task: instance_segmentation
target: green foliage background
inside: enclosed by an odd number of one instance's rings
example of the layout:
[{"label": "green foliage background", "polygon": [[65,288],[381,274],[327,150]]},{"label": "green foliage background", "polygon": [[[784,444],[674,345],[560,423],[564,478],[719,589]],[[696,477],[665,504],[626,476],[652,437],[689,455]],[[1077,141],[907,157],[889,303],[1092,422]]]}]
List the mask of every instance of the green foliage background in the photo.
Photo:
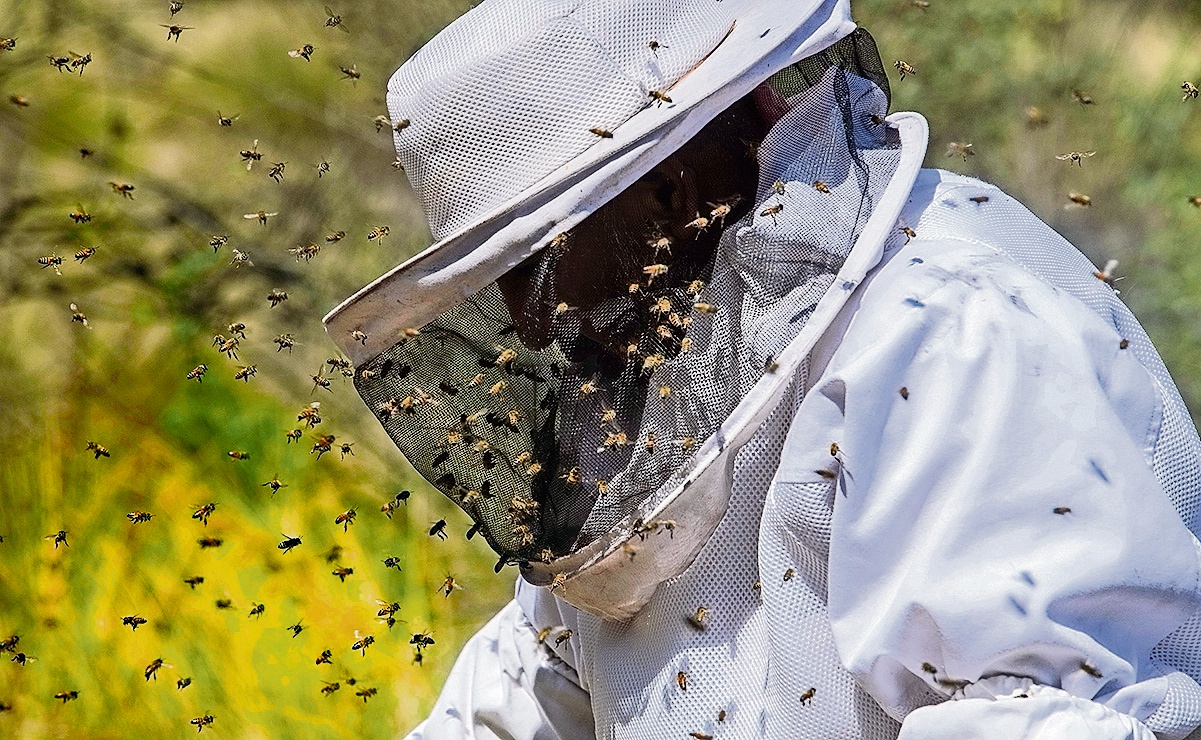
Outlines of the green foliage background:
[{"label": "green foliage background", "polygon": [[[462,537],[468,520],[414,476],[345,380],[335,376],[330,394],[309,379],[336,350],[320,329],[320,316],[352,291],[429,243],[428,232],[403,176],[391,167],[391,137],[374,128],[389,73],[469,4],[434,0],[347,0],[337,7],[350,33],[324,27],[323,0],[189,0],[172,20],[165,0],[0,0],[0,37],[17,37],[17,47],[0,55],[0,638],[15,633],[35,662],[0,666],[0,735],[119,737],[192,733],[188,720],[210,711],[216,734],[239,737],[393,736],[427,713],[461,645],[511,594],[513,571],[493,576],[491,551]],[[1181,81],[1201,82],[1201,6],[1188,0],[1139,3],[1072,0],[932,0],[925,10],[906,0],[861,0],[855,17],[875,34],[886,64],[903,58],[918,75],[893,82],[894,110],[919,110],[932,122],[929,162],[1000,183],[1097,261],[1120,258],[1123,295],[1148,327],[1193,410],[1201,406],[1201,257],[1197,253],[1201,211],[1186,201],[1201,192],[1201,101],[1181,102]],[[352,456],[309,454],[313,433],[287,445],[300,407],[321,400],[321,432],[354,443]],[[235,320],[249,327],[236,364],[209,346]],[[82,75],[57,72],[45,58],[70,51],[94,56]],[[431,630],[436,641],[422,665],[412,663],[411,634]],[[390,630],[376,619],[377,599],[399,602],[401,623]],[[415,491],[408,505],[388,520],[377,509],[402,487]],[[286,249],[314,242],[324,247],[312,262],[296,262]],[[265,158],[248,173],[237,154],[257,140]],[[1053,158],[1072,149],[1099,152],[1077,169]],[[975,154],[966,161],[943,154],[948,142],[972,142]],[[219,503],[207,528],[190,518],[195,505]],[[349,649],[357,630],[377,637],[365,656]],[[302,535],[303,545],[287,555],[275,547],[283,533]],[[1069,190],[1091,195],[1093,208],[1064,208]],[[293,352],[277,352],[270,338],[287,331],[297,338]],[[65,258],[60,277],[36,262],[53,252]],[[232,379],[239,364],[256,364],[259,374],[245,384]],[[141,671],[158,656],[170,666],[148,683]],[[358,521],[344,533],[333,518],[358,506]],[[453,536],[443,543],[426,533],[442,517]],[[90,439],[107,446],[112,457],[96,460],[84,450]],[[233,269],[231,247],[248,252],[255,265]],[[273,310],[264,298],[274,287],[288,292],[288,300]],[[112,193],[108,181],[134,184],[133,201]],[[147,524],[129,524],[124,514],[139,509],[156,514]],[[67,529],[70,547],[54,548],[44,535]],[[267,178],[268,162],[287,162],[282,183]],[[447,598],[437,590],[448,574],[464,586]],[[78,264],[70,256],[85,245],[99,247],[95,257]],[[306,42],[316,47],[311,62],[287,56]],[[280,212],[264,226],[242,216],[260,210]],[[150,621],[133,633],[119,621],[132,613]],[[1032,128],[1024,109],[1038,106],[1048,124]],[[289,485],[274,496],[260,484],[277,475]],[[199,362],[209,366],[203,384],[184,379]],[[159,24],[191,26],[173,43]],[[392,230],[382,245],[366,238],[378,224]],[[71,302],[89,317],[90,329],[71,321]],[[202,535],[224,539],[220,548],[200,551]],[[339,564],[355,569],[343,584],[330,573]],[[337,67],[354,64],[362,79],[345,80]],[[62,706],[53,694],[79,690],[79,699]],[[92,222],[74,225],[67,214],[83,208]],[[333,666],[313,663],[325,647],[334,652]],[[226,233],[230,243],[214,253],[207,241]],[[325,680],[343,685],[332,697],[319,695]],[[365,703],[352,694],[365,686],[380,690]],[[217,113],[239,116],[230,127],[217,126]],[[1094,106],[1074,102],[1074,88],[1092,97]],[[337,229],[347,238],[327,246],[324,235]],[[307,627],[296,639],[286,628],[299,620]],[[182,581],[193,574],[206,577],[195,590]],[[253,602],[266,605],[261,618],[248,617]],[[246,462],[229,459],[231,449],[251,453]],[[332,168],[319,179],[315,165],[324,159]],[[382,566],[394,554],[404,571]]]}]

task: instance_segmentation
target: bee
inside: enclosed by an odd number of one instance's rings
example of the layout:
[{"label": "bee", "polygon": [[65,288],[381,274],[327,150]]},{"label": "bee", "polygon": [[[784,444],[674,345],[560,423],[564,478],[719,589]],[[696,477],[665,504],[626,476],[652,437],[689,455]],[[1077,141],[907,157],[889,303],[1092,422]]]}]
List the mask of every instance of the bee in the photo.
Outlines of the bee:
[{"label": "bee", "polygon": [[383,239],[390,234],[390,228],[386,225],[381,225],[370,230],[367,236],[369,241],[377,241],[381,244],[383,243]]},{"label": "bee", "polygon": [[1092,158],[1096,153],[1096,151],[1090,151],[1084,152],[1076,151],[1072,151],[1062,155],[1055,155],[1055,159],[1062,161],[1068,161],[1081,167],[1083,158]]},{"label": "bee", "polygon": [[1092,201],[1090,196],[1075,191],[1071,191],[1068,195],[1070,203],[1066,207],[1076,206],[1086,208],[1092,206]]},{"label": "bee", "polygon": [[832,193],[828,186],[824,181],[820,180],[815,180],[812,184],[813,188],[819,192],[826,194],[832,194]]},{"label": "bee", "polygon": [[215,601],[216,608],[223,610],[232,610],[233,608],[232,600],[228,599],[219,599]]},{"label": "bee", "polygon": [[250,378],[257,374],[257,366],[253,365],[247,366],[240,366],[238,371],[234,375],[234,380],[241,380],[245,382],[248,382]]},{"label": "bee", "polygon": [[282,181],[287,162],[274,162],[268,171],[268,177],[277,183]]},{"label": "bee", "polygon": [[325,561],[330,564],[334,563],[341,559],[343,552],[343,546],[335,544],[324,554]]},{"label": "bee", "polygon": [[297,536],[291,536],[284,534],[284,539],[276,546],[285,554],[302,544],[301,537]]},{"label": "bee", "polygon": [[816,690],[814,687],[810,687],[800,694],[800,703],[803,705],[808,705],[812,700],[816,694]]},{"label": "bee", "polygon": [[201,549],[209,549],[219,547],[223,544],[223,540],[218,538],[206,537],[204,538],[199,538],[197,541]]},{"label": "bee", "polygon": [[1072,92],[1073,99],[1080,104],[1086,106],[1095,104],[1093,98],[1083,91],[1079,89],[1073,89]]},{"label": "bee", "polygon": [[156,658],[144,669],[144,677],[147,681],[153,678],[157,681],[157,671],[165,665],[162,658]]},{"label": "bee", "polygon": [[664,103],[672,104],[673,100],[664,92],[653,90],[648,91],[648,95],[653,102],[658,106],[660,106]]},{"label": "bee", "polygon": [[72,317],[71,319],[72,323],[81,323],[86,328],[91,328],[87,316],[80,312],[76,304],[73,303],[68,306],[72,312]]},{"label": "bee", "polygon": [[1129,347],[1129,340],[1124,338],[1119,341],[1119,349],[1124,350]]},{"label": "bee", "polygon": [[1072,510],[1069,507],[1063,506],[1053,508],[1053,513],[1060,515],[1065,515],[1071,513]]},{"label": "bee", "polygon": [[196,586],[204,583],[204,577],[200,576],[193,576],[184,579],[184,582],[189,585],[192,590],[194,590]]},{"label": "bee", "polygon": [[679,671],[676,676],[676,680],[677,684],[682,691],[687,691],[688,685],[688,674],[684,671]]},{"label": "bee", "polygon": [[47,57],[51,66],[56,67],[59,72],[68,69],[71,61],[70,57],[50,55]]},{"label": "bee", "polygon": [[704,232],[710,224],[710,218],[702,216],[698,213],[696,218],[685,225],[685,228],[693,228],[697,230],[697,238],[699,239],[700,233]]},{"label": "bee", "polygon": [[346,577],[353,574],[354,572],[353,568],[347,567],[340,567],[332,571],[332,575],[337,576],[341,582],[345,582]]},{"label": "bee", "polygon": [[13,635],[0,641],[0,652],[15,652],[15,648],[19,643],[20,639],[20,635]]},{"label": "bee", "polygon": [[357,507],[348,510],[338,515],[335,519],[335,525],[343,525],[345,533],[350,525],[353,524],[357,514]]},{"label": "bee", "polygon": [[287,444],[291,444],[293,442],[299,442],[300,439],[303,433],[300,429],[292,429],[285,433],[285,436],[287,440]]},{"label": "bee", "polygon": [[565,587],[567,577],[565,573],[559,572],[561,573],[556,573],[548,587],[548,591],[552,592]]},{"label": "bee", "polygon": [[386,568],[394,568],[399,571],[403,570],[400,565],[400,558],[396,556],[390,556],[382,561]]},{"label": "bee", "polygon": [[418,651],[419,651],[435,644],[435,641],[432,637],[432,633],[428,632],[413,634],[409,644],[414,645]]},{"label": "bee", "polygon": [[693,309],[699,313],[709,315],[716,314],[719,308],[715,305],[703,302],[698,302],[693,304]]},{"label": "bee", "polygon": [[228,358],[236,360],[238,355],[236,351],[239,341],[235,336],[227,340],[223,335],[219,334],[214,336],[212,346],[218,347],[218,352],[226,355]]},{"label": "bee", "polygon": [[359,632],[355,630],[356,641],[352,644],[351,649],[353,651],[357,650],[361,651],[361,655],[365,657],[365,650],[375,642],[373,635],[360,636]]},{"label": "bee", "polygon": [[345,231],[334,231],[324,237],[327,243],[335,243],[341,240],[345,237]]},{"label": "bee", "polygon": [[310,430],[322,422],[319,412],[320,406],[320,402],[314,402],[304,407],[303,407],[297,417],[297,421],[304,421]]},{"label": "bee", "polygon": [[448,598],[451,594],[454,591],[462,588],[456,581],[454,577],[448,574],[443,583],[439,586],[437,590],[443,593],[444,597]]},{"label": "bee", "polygon": [[349,33],[349,31],[343,23],[342,18],[331,10],[329,6],[324,7],[327,17],[324,25],[328,28],[337,28],[345,33]]},{"label": "bee", "polygon": [[40,257],[37,260],[38,264],[41,265],[41,269],[53,268],[56,274],[61,276],[61,272],[60,268],[62,264],[62,258],[53,253],[51,255]]},{"label": "bee", "polygon": [[77,699],[79,692],[75,690],[70,690],[56,693],[53,698],[61,700],[64,704],[71,700]]},{"label": "bee", "polygon": [[736,196],[726,202],[716,203],[708,203],[712,208],[708,217],[714,222],[720,222],[724,227],[724,222],[740,199],[740,196]]},{"label": "bee", "polygon": [[384,128],[392,128],[392,120],[386,115],[379,115],[374,118],[375,129],[377,133],[381,132]]},{"label": "bee", "polygon": [[285,628],[293,633],[293,639],[299,635],[305,628],[299,620],[298,622],[292,625]]},{"label": "bee", "polygon": [[20,652],[15,652],[10,662],[17,663],[19,666],[24,667],[33,662],[36,662],[37,659],[30,655]]},{"label": "bee", "polygon": [[138,627],[147,623],[147,620],[137,615],[132,615],[130,616],[126,616],[122,618],[122,625],[131,627],[131,631],[136,631]]},{"label": "bee", "polygon": [[340,689],[340,683],[336,682],[328,682],[322,681],[325,685],[320,689],[320,693],[327,696],[331,695]]},{"label": "bee", "polygon": [[182,690],[186,688],[191,685],[192,681],[191,677],[183,677],[178,679],[177,678],[176,686],[177,690]]},{"label": "bee", "polygon": [[686,620],[690,626],[702,632],[707,626],[709,611],[705,606],[699,606],[693,615],[688,616]]},{"label": "bee", "polygon": [[169,0],[169,5],[168,9],[172,17],[177,13],[183,9],[184,5],[184,0]]},{"label": "bee", "polygon": [[353,340],[360,343],[365,346],[368,336],[366,333],[358,329],[350,331],[350,335]]},{"label": "bee", "polygon": [[[342,75],[342,79],[348,79],[355,83],[360,79],[361,75],[357,70],[357,64],[353,64],[349,67],[339,66],[339,69]],[[325,172],[328,172],[328,163],[322,162],[325,166]],[[318,165],[319,178],[321,174],[321,165]]]},{"label": "bee", "polygon": [[136,511],[126,514],[127,517],[131,523],[148,523],[154,515],[143,511]]},{"label": "bee", "polygon": [[1037,107],[1033,106],[1027,106],[1024,110],[1026,125],[1031,128],[1039,128],[1048,124],[1049,120],[1045,113]]},{"label": "bee", "polygon": [[252,607],[249,611],[248,616],[253,617],[260,617],[265,611],[265,605],[260,603],[256,603],[252,602]]},{"label": "bee", "polygon": [[250,149],[246,149],[240,150],[239,154],[242,160],[246,165],[247,172],[251,170],[254,163],[262,160],[262,155],[257,148],[259,140],[255,139]]},{"label": "bee", "polygon": [[700,732],[690,732],[688,736],[697,740],[712,740],[713,736],[711,734]]},{"label": "bee", "polygon": [[328,664],[332,664],[332,652],[328,649],[324,649],[315,661],[315,665]]},{"label": "bee", "polygon": [[717,720],[719,723],[725,721],[727,713],[725,709],[723,709],[718,712],[717,716]]},{"label": "bee", "polygon": [[787,582],[792,580],[795,576],[795,569],[789,568],[784,572],[783,577],[783,581]]},{"label": "bee", "polygon": [[1106,262],[1104,268],[1093,273],[1094,277],[1106,284],[1112,286],[1116,281],[1122,279],[1114,276],[1114,272],[1119,265],[1119,261],[1115,259],[1111,259]]},{"label": "bee", "polygon": [[288,299],[288,294],[285,292],[278,289],[272,289],[265,299],[269,302],[271,308],[277,307],[281,303]]},{"label": "bee", "polygon": [[773,219],[773,224],[777,224],[778,222],[776,218],[777,214],[781,213],[784,208],[783,203],[777,203],[763,209],[760,213],[760,217],[769,216]]},{"label": "bee", "polygon": [[0,52],[7,51],[15,50],[17,38],[0,38]]},{"label": "bee", "polygon": [[606,129],[597,127],[593,127],[588,129],[590,133],[594,134],[598,137],[606,139],[612,139],[614,135],[611,131]]},{"label": "bee", "polygon": [[277,335],[272,341],[278,345],[277,352],[287,349],[291,353],[292,349],[295,345],[295,340],[293,335],[289,333]]},{"label": "bee", "polygon": [[990,200],[989,196],[979,195],[968,198],[969,200],[977,204],[982,204],[987,202]]},{"label": "bee", "polygon": [[69,213],[68,216],[76,225],[90,222],[92,220],[92,216],[83,209],[81,207],[80,210]]},{"label": "bee", "polygon": [[110,457],[110,454],[107,448],[100,444],[93,441],[88,441],[85,451],[91,451],[94,455],[94,459],[99,459],[101,456],[106,457]]},{"label": "bee", "polygon": [[400,605],[396,602],[390,603],[380,600],[376,600],[376,603],[381,607],[377,613],[377,617],[387,617],[397,613],[400,609]]},{"label": "bee", "polygon": [[899,395],[901,396],[903,400],[908,400],[909,396],[909,391],[907,387],[902,386],[898,391]]},{"label": "bee", "polygon": [[377,694],[377,689],[373,687],[369,688],[364,688],[356,691],[356,696],[361,697],[365,704],[369,698]]},{"label": "bee", "polygon": [[1188,81],[1184,81],[1180,86],[1184,93],[1182,97],[1182,102],[1186,102],[1191,99],[1196,100],[1201,95],[1201,91],[1192,83]]},{"label": "bee", "polygon": [[902,81],[908,76],[916,76],[916,70],[909,64],[901,60],[896,60],[893,65],[898,71]]},{"label": "bee", "polygon": [[202,731],[204,727],[212,725],[215,720],[214,716],[207,713],[203,715],[192,719],[188,722],[197,727],[198,733]]},{"label": "bee", "polygon": [[205,526],[207,527],[208,519],[215,510],[217,503],[215,502],[211,502],[199,507],[192,513],[191,518],[198,520]]},{"label": "bee", "polygon": [[658,263],[642,267],[642,272],[648,276],[647,284],[649,285],[653,282],[654,278],[659,277],[666,274],[669,268],[664,264]]},{"label": "bee", "polygon": [[555,647],[559,647],[573,636],[573,631],[570,629],[563,629],[556,637],[554,641]]},{"label": "bee", "polygon": [[310,379],[314,382],[313,393],[318,387],[323,388],[332,393],[332,383],[328,378],[322,375],[320,369],[317,374],[310,376]]},{"label": "bee", "polygon": [[17,95],[9,95],[9,102],[19,107],[30,107],[30,101],[23,96]]},{"label": "bee", "polygon": [[311,57],[315,50],[314,46],[310,44],[304,44],[299,48],[288,52],[288,56],[295,58],[302,58],[307,61],[311,61]]},{"label": "bee", "polygon": [[217,123],[222,127],[232,127],[234,121],[240,117],[240,114],[229,116],[225,116],[219,110],[218,112]]},{"label": "bee", "polygon": [[[242,265],[253,266],[253,263],[250,258],[250,255],[235,248],[236,249],[232,249],[232,256],[230,263],[235,269],[244,266]],[[270,216],[275,214],[266,214]],[[265,220],[263,222],[265,225]]]},{"label": "bee", "polygon": [[77,71],[81,77],[85,67],[92,62],[92,57],[90,53],[86,53],[82,55],[77,54],[73,52],[68,52],[71,58],[69,65],[72,71]]},{"label": "bee", "polygon": [[643,372],[652,373],[666,361],[666,357],[661,354],[653,354],[644,358],[642,369]]},{"label": "bee", "polygon": [[335,439],[335,435],[321,435],[316,438],[315,442],[309,454],[316,454],[318,461],[322,455],[331,451]]},{"label": "bee", "polygon": [[227,326],[227,330],[231,332],[232,335],[242,339],[246,339],[245,331],[246,325],[240,322],[236,322]]},{"label": "bee", "polygon": [[1083,661],[1080,664],[1080,670],[1092,677],[1098,679],[1104,678],[1101,671],[1087,662]]},{"label": "bee", "polygon": [[966,162],[969,156],[975,156],[974,145],[966,142],[949,142],[946,148],[945,156],[949,157],[958,155],[962,157],[963,161]]},{"label": "bee", "polygon": [[215,253],[224,245],[228,242],[228,235],[212,235],[210,238],[208,243]]},{"label": "bee", "polygon": [[1201,208],[1201,196],[1190,196],[1188,199],[1189,204],[1193,205],[1194,207]]},{"label": "bee", "polygon": [[653,40],[648,41],[647,46],[651,51],[657,55],[657,51],[660,49],[666,49],[671,48],[660,43],[659,41],[651,39]]},{"label": "bee", "polygon": [[876,113],[873,113],[868,116],[869,120],[873,126],[880,126],[884,125],[886,121],[885,117],[880,115]]}]

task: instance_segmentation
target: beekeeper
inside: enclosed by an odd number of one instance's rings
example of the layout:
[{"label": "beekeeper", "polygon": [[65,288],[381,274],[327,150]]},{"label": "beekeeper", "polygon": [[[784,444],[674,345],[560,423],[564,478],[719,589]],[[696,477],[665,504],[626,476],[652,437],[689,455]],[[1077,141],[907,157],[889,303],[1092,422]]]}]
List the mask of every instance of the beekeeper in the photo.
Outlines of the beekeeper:
[{"label": "beekeeper", "polygon": [[485,0],[428,43],[391,78],[388,97],[399,160],[423,203],[436,244],[352,296],[325,319],[331,334],[357,365],[356,388],[413,466],[468,513],[504,564],[520,567],[516,597],[465,647],[418,738],[1186,738],[1201,722],[1198,436],[1176,389],[1146,335],[1094,265],[995,186],[922,166],[928,127],[917,113],[888,114],[888,84],[870,36],[854,27],[845,0]]}]

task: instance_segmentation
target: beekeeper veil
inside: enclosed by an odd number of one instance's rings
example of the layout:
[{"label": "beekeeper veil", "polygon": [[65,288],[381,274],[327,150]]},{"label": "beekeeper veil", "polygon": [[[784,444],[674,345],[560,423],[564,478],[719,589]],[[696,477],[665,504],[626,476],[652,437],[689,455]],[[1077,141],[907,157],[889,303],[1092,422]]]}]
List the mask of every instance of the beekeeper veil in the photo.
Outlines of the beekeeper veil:
[{"label": "beekeeper veil", "polygon": [[[504,563],[519,563],[527,580],[551,586],[579,607],[612,619],[630,615],[657,584],[685,568],[716,526],[729,496],[728,460],[772,405],[779,363],[837,277],[897,163],[898,136],[887,120],[888,86],[871,38],[850,23],[845,2],[773,0],[488,0],[451,25],[400,68],[389,85],[389,105],[400,162],[423,203],[436,244],[363,289],[325,318],[330,334],[356,362],[355,388],[414,467],[465,511]],[[656,192],[654,173],[714,122],[754,115],[765,133],[738,141],[751,170],[741,187],[710,177],[686,223],[645,220],[604,241],[605,204],[632,186]]]}]

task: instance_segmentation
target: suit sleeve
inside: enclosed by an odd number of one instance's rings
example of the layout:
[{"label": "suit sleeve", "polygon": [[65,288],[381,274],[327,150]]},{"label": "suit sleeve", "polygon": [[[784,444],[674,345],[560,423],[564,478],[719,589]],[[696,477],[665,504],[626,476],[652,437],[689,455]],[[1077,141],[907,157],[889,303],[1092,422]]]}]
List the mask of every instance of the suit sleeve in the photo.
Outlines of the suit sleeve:
[{"label": "suit sleeve", "polygon": [[800,407],[794,433],[809,452],[784,462],[784,476],[833,465],[839,475],[830,540],[828,606],[840,659],[887,712],[902,720],[902,740],[945,738],[1154,738],[1147,721],[1164,737],[1183,737],[1197,725],[1201,686],[1153,658],[1154,645],[1198,613],[1198,543],[1182,522],[1150,467],[1162,413],[1153,382],[1110,325],[1081,304],[982,248],[947,258],[936,245],[891,262],[869,288],[827,369]]}]

